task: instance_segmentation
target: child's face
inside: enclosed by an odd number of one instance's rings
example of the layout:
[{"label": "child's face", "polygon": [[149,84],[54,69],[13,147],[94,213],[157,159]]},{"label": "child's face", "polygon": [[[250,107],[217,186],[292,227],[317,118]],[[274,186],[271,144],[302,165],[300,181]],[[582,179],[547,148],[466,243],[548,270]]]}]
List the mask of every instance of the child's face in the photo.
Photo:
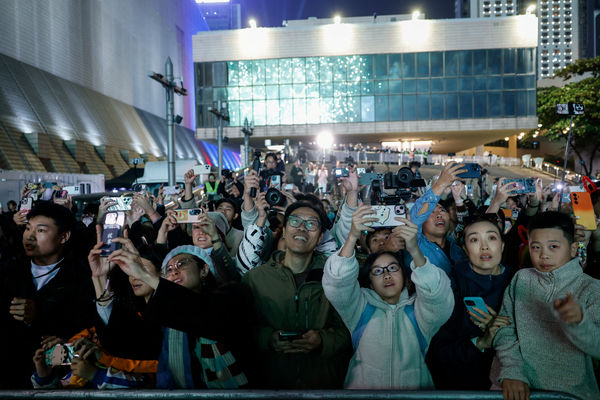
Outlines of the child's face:
[{"label": "child's face", "polygon": [[549,272],[559,268],[576,256],[578,247],[577,242],[569,244],[561,229],[551,228],[547,229],[536,229],[531,232],[529,238],[529,247],[530,255],[534,268],[541,272]]}]

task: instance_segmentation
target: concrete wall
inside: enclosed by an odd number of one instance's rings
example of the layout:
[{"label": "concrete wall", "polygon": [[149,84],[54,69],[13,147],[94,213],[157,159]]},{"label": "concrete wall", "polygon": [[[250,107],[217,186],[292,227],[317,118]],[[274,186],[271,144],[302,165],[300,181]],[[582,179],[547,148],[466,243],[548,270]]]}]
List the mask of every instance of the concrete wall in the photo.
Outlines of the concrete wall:
[{"label": "concrete wall", "polygon": [[376,54],[478,49],[514,48],[537,47],[537,18],[532,15],[492,19],[487,18],[471,19],[416,20],[381,23],[348,24],[271,28],[244,29],[232,31],[203,32],[193,37],[194,62],[200,62],[295,57],[306,57],[363,54]]},{"label": "concrete wall", "polygon": [[[159,116],[165,116],[165,93],[161,86],[147,77],[149,71],[164,72],[165,59],[170,56],[174,65],[174,76],[183,76],[185,86],[192,89],[194,84],[191,37],[199,31],[207,29],[194,0],[56,0],[48,1],[26,0],[2,0],[0,16],[0,52],[18,60]],[[186,99],[176,96],[176,112],[184,116],[185,126],[195,129],[194,90],[190,90],[190,94]]]}]

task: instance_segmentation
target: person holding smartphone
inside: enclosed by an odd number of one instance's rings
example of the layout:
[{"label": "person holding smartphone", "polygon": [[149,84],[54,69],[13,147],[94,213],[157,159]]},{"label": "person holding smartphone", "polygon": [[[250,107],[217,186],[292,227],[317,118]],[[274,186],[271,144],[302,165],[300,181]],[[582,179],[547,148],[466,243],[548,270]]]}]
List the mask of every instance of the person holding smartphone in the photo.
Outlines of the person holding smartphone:
[{"label": "person holding smartphone", "polygon": [[48,202],[42,202],[32,208],[28,215],[22,238],[22,244],[25,257],[4,270],[0,278],[0,308],[2,312],[0,319],[0,342],[5,344],[2,360],[11,360],[0,365],[0,388],[13,389],[31,387],[30,377],[32,372],[31,359],[43,336],[69,337],[92,324],[94,312],[94,290],[89,277],[89,270],[72,249],[71,243],[75,230],[76,221],[74,215],[65,207]]},{"label": "person holding smartphone", "polygon": [[[502,302],[504,292],[515,271],[511,268],[503,266],[501,262],[504,245],[503,237],[495,214],[487,214],[472,217],[465,222],[463,233],[464,241],[463,248],[468,258],[454,266],[451,276],[455,298],[453,315],[433,338],[427,356],[427,362],[437,389],[448,390],[488,390],[491,385],[489,374],[494,352],[492,346],[492,342],[496,333],[500,327],[510,325],[510,320],[506,317],[497,314]],[[471,306],[472,302],[477,305]]]},{"label": "person holding smartphone", "polygon": [[322,284],[326,297],[332,304],[352,334],[352,342],[355,351],[350,363],[344,384],[345,389],[393,389],[418,390],[433,388],[432,378],[425,363],[425,355],[430,339],[451,315],[454,303],[449,279],[445,273],[430,262],[423,254],[417,244],[418,226],[406,219],[394,217],[405,224],[398,227],[398,232],[404,240],[413,260],[410,266],[412,273],[411,277],[403,272],[400,259],[396,253],[385,251],[371,254],[361,269],[355,256],[355,246],[363,231],[375,231],[369,224],[376,220],[372,207],[361,204],[353,214],[351,230],[343,247],[338,253],[330,256],[325,265]]}]

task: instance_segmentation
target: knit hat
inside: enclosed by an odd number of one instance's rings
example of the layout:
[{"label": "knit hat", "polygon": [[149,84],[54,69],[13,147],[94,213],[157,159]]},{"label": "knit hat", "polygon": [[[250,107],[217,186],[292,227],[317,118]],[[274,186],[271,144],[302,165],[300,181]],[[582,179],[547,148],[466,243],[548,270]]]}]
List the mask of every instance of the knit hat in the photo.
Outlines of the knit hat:
[{"label": "knit hat", "polygon": [[208,212],[207,215],[212,219],[214,223],[216,228],[225,236],[228,233],[229,229],[229,224],[226,218],[222,213],[218,212]]},{"label": "knit hat", "polygon": [[212,271],[213,268],[213,263],[211,258],[209,254],[204,250],[196,246],[190,245],[183,245],[177,247],[173,249],[166,255],[164,259],[161,268],[161,274],[165,276],[167,264],[171,259],[177,255],[182,254],[189,254],[197,257],[201,259],[204,263],[208,264]]}]

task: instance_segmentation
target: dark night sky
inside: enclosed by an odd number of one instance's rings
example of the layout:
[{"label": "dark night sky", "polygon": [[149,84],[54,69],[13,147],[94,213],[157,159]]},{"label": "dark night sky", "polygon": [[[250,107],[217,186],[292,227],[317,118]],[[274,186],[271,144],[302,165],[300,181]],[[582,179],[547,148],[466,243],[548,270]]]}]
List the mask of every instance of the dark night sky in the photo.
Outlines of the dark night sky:
[{"label": "dark night sky", "polygon": [[408,14],[417,9],[425,13],[427,19],[454,18],[454,0],[232,0],[232,2],[241,4],[242,14],[242,27],[247,27],[249,18],[255,18],[259,26],[281,26],[282,21],[288,19],[305,19],[313,16],[319,18],[330,18],[337,14],[343,16],[371,16],[375,11],[378,15],[399,14]]}]

